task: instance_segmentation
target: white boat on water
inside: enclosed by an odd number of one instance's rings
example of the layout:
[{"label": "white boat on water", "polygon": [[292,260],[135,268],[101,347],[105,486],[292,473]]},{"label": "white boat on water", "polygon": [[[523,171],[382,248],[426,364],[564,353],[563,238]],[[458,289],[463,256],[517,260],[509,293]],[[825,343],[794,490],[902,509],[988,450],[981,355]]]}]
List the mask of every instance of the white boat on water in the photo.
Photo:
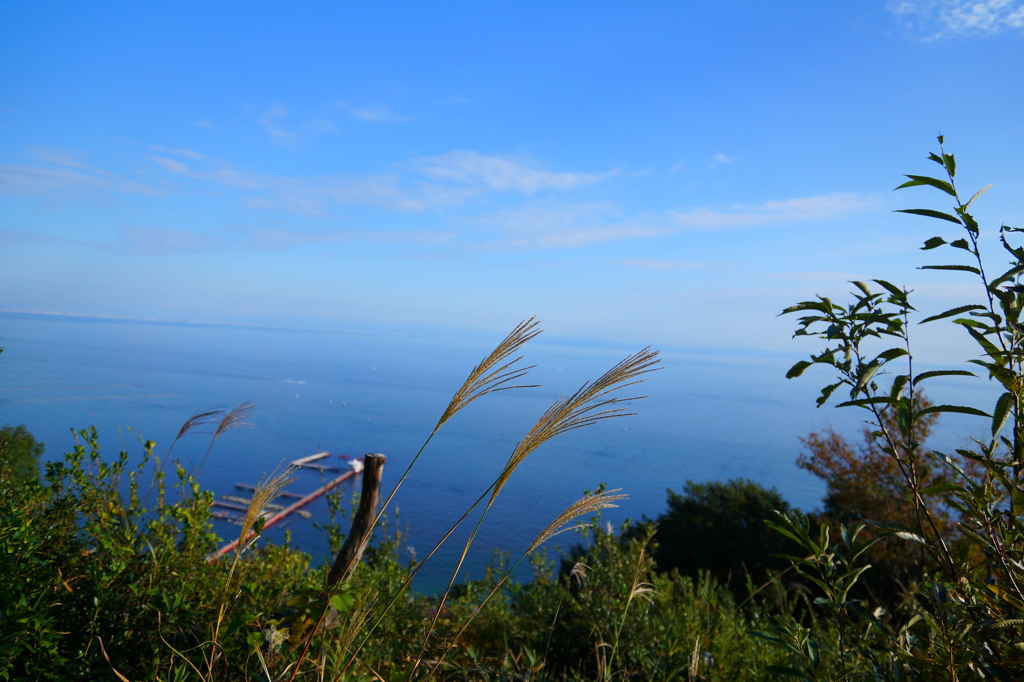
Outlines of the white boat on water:
[{"label": "white boat on water", "polygon": [[356,473],[361,473],[364,468],[363,460],[354,458],[348,461],[348,466]]}]

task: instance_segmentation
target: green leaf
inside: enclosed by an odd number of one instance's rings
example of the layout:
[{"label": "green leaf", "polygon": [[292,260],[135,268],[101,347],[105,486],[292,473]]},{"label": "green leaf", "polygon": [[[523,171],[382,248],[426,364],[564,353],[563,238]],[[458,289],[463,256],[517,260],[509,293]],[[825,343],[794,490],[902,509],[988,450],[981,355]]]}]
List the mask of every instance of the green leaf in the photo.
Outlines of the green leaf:
[{"label": "green leaf", "polygon": [[969,243],[964,239],[958,239],[950,243],[950,245],[956,248],[962,249],[967,251],[973,253],[973,251]]},{"label": "green leaf", "polygon": [[818,408],[825,404],[834,391],[840,386],[844,384],[844,380],[827,386],[822,389],[821,394],[816,400],[816,404]]},{"label": "green leaf", "polygon": [[974,377],[978,376],[969,371],[963,370],[937,370],[922,373],[916,376],[914,381],[917,383],[929,378],[941,376],[970,376]]},{"label": "green leaf", "polygon": [[945,154],[943,151],[943,164],[951,178],[955,176],[956,169],[956,165],[954,155],[950,154]]},{"label": "green leaf", "polygon": [[[900,209],[893,212],[899,212],[936,218],[946,220],[954,223],[959,226],[963,226],[962,222],[956,217],[946,213],[929,209]],[[910,182],[897,188],[910,186]],[[914,183],[918,185],[923,183]]]},{"label": "green leaf", "polygon": [[812,670],[816,670],[819,666],[820,659],[819,656],[819,649],[816,641],[809,638],[806,645],[808,657]]},{"label": "green leaf", "polygon": [[952,483],[944,483],[928,487],[919,491],[923,495],[929,495],[942,493],[961,489],[961,487]]},{"label": "green leaf", "polygon": [[876,404],[883,404],[890,405],[895,401],[890,397],[879,396],[870,398],[851,400],[836,405],[837,408],[854,406],[857,407],[864,407]]},{"label": "green leaf", "polygon": [[924,246],[921,247],[921,250],[930,250],[938,247],[943,245],[947,243],[943,238],[939,237],[934,237],[925,241]]},{"label": "green leaf", "polygon": [[802,360],[793,365],[787,373],[785,378],[795,378],[801,376],[805,370],[813,364],[811,361]]},{"label": "green leaf", "polygon": [[867,296],[873,296],[870,290],[864,282],[860,281],[851,281],[850,283],[857,287],[859,289]]},{"label": "green leaf", "polygon": [[1005,425],[1011,413],[1015,398],[1013,394],[1009,392],[1004,392],[997,401],[993,415],[992,426],[992,437],[995,438]]},{"label": "green leaf", "polygon": [[895,297],[901,299],[906,299],[906,292],[885,280],[875,279],[871,280],[884,288]]},{"label": "green leaf", "polygon": [[933,265],[931,266],[922,266],[918,269],[935,270],[948,270],[969,272],[975,274],[980,275],[979,269],[972,266],[962,265]]},{"label": "green leaf", "polygon": [[803,672],[787,666],[772,664],[761,669],[761,672],[771,674],[798,678],[806,680],[814,680]]},{"label": "green leaf", "polygon": [[937,188],[945,192],[951,196],[956,197],[956,193],[948,182],[927,176],[909,175],[905,175],[911,180],[894,189],[898,189],[915,186],[926,185]]},{"label": "green leaf", "polygon": [[992,416],[980,410],[971,407],[948,405],[938,405],[929,407],[922,410],[916,414],[918,418],[926,414],[935,413],[959,413],[977,416],[988,417]]},{"label": "green leaf", "polygon": [[894,378],[890,393],[890,399],[894,401],[898,400],[901,396],[905,387],[909,381],[909,375],[899,375]]},{"label": "green leaf", "polygon": [[908,354],[905,348],[892,348],[881,353],[877,356],[876,361],[880,359],[887,361],[889,361]]}]

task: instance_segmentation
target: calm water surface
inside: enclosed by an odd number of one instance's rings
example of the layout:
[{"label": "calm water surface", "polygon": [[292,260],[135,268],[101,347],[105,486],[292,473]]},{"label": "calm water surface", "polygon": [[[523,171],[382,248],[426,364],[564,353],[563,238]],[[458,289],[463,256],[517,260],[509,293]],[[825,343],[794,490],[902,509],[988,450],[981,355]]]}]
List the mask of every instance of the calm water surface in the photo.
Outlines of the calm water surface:
[{"label": "calm water surface", "polygon": [[[202,484],[218,494],[242,494],[233,484],[252,483],[281,463],[322,450],[349,456],[378,451],[388,456],[384,486],[388,493],[469,371],[501,338],[434,333],[396,334],[309,331],[118,321],[0,313],[0,424],[23,424],[46,445],[46,458],[57,458],[74,444],[69,429],[97,426],[105,451],[112,456],[122,448],[137,456],[142,450],[136,435],[157,441],[157,453],[163,453],[184,421],[199,408],[232,407],[248,399],[258,404],[251,428],[232,430],[217,442],[202,473]],[[603,517],[617,526],[625,519],[657,515],[665,508],[666,488],[681,489],[685,481],[745,477],[779,489],[794,505],[809,509],[819,504],[822,484],[794,466],[800,436],[829,424],[855,437],[861,415],[849,410],[815,410],[813,400],[823,379],[785,380],[784,373],[799,354],[722,353],[706,349],[667,349],[662,366],[637,392],[650,396],[628,406],[639,414],[571,432],[541,447],[516,471],[483,527],[465,570],[478,576],[496,548],[518,555],[567,504],[602,483],[630,494],[629,500]],[[525,348],[527,364],[539,364],[528,378],[542,387],[491,394],[457,415],[434,438],[396,498],[401,527],[408,529],[407,551],[421,557],[493,480],[519,439],[553,400],[578,388],[639,348],[547,339],[542,335]],[[321,499],[309,507],[314,520],[295,517],[267,534],[279,542],[288,529],[295,544],[319,558],[327,555],[326,541],[312,523],[326,521],[326,505]],[[453,569],[461,546],[451,542],[419,575],[417,589],[436,591]],[[177,444],[174,455],[197,465],[209,443],[207,435],[192,435]],[[976,423],[948,419],[939,444],[958,444]],[[304,470],[292,490],[306,493],[321,484],[319,475]],[[231,539],[238,527],[217,521],[217,533]],[[939,397],[964,385],[935,384],[932,390]],[[987,386],[976,386],[969,398],[987,398]]]}]

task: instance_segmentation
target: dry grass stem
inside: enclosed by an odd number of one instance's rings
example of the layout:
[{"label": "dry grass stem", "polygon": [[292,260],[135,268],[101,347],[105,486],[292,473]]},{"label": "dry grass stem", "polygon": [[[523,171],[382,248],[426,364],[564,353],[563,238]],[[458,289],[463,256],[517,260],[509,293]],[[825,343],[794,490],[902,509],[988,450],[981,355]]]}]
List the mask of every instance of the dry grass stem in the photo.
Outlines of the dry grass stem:
[{"label": "dry grass stem", "polygon": [[501,474],[495,484],[488,506],[495,500],[508,479],[521,462],[540,445],[554,437],[568,431],[590,425],[604,419],[635,414],[626,412],[626,407],[611,407],[625,401],[640,399],[646,396],[622,397],[608,397],[615,391],[644,381],[641,376],[656,370],[658,351],[652,351],[649,347],[624,359],[592,383],[585,384],[571,396],[559,398],[540,418],[514,450]]},{"label": "dry grass stem", "polygon": [[690,659],[688,673],[688,680],[697,680],[699,671],[700,651],[700,638],[699,634],[696,638],[693,651]]},{"label": "dry grass stem", "polygon": [[[617,494],[620,488],[599,493],[588,494],[576,501],[564,511],[536,538],[527,551],[529,553],[551,538],[561,533],[579,527],[569,525],[572,521],[581,516],[598,512],[603,509],[619,507],[612,502],[628,499],[628,494]],[[573,574],[577,573],[577,567],[582,567],[579,572],[581,576],[586,577],[583,569],[588,568],[583,564],[576,564],[573,568]]]},{"label": "dry grass stem", "polygon": [[528,341],[540,334],[539,323],[533,318],[522,322],[479,364],[472,370],[464,383],[455,394],[434,429],[435,433],[447,421],[459,411],[476,399],[492,392],[517,388],[535,387],[535,385],[507,385],[528,373],[535,366],[512,368],[522,357],[520,356],[496,368]]}]

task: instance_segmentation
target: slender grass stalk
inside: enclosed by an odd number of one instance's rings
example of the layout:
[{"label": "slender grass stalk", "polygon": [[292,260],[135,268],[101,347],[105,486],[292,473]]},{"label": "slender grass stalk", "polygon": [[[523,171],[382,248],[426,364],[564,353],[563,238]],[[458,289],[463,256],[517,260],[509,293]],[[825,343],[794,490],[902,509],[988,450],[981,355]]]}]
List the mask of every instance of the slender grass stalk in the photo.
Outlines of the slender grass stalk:
[{"label": "slender grass stalk", "polygon": [[558,398],[542,415],[515,449],[491,489],[491,495],[475,527],[466,542],[422,644],[420,658],[424,653],[437,621],[470,548],[476,537],[485,517],[514,471],[529,455],[545,442],[563,433],[590,425],[605,419],[636,414],[626,412],[626,408],[613,406],[624,401],[640,399],[646,396],[629,397],[611,397],[612,393],[621,389],[645,381],[642,376],[656,370],[658,352],[648,347],[622,360],[595,381],[586,383],[571,396]]},{"label": "slender grass stalk", "polygon": [[610,680],[612,675],[611,671],[619,644],[621,632],[631,604],[637,596],[651,601],[650,593],[655,592],[652,584],[640,581],[646,548],[642,548],[638,560],[637,567],[628,597],[615,633],[615,637],[608,660],[603,670],[603,676],[606,681]]},{"label": "slender grass stalk", "polygon": [[538,387],[534,385],[507,385],[527,374],[535,365],[524,367],[514,367],[523,357],[518,357],[508,362],[504,362],[527,342],[541,333],[538,323],[534,317],[520,323],[493,351],[472,370],[463,384],[456,392],[429,435],[409,464],[392,491],[381,507],[374,524],[378,522],[413,467],[433,437],[444,424],[471,402],[489,393],[505,390]]},{"label": "slender grass stalk", "polygon": [[576,579],[581,587],[586,580],[586,573],[590,570],[589,566],[578,561],[572,568],[567,579],[565,588],[560,596],[550,627],[545,649],[541,664],[542,666],[546,663],[546,659],[549,652],[553,634],[564,598],[568,594],[572,579]]},{"label": "slender grass stalk", "polygon": [[[578,528],[587,527],[588,524],[570,525],[572,521],[582,516],[599,512],[603,509],[618,507],[615,502],[627,499],[628,495],[619,493],[620,488],[598,493],[587,494],[569,506],[544,529],[511,568],[507,570],[487,596],[481,602],[450,642],[445,650],[426,676],[428,680],[437,672],[447,656],[457,644],[458,640],[479,613],[525,558],[546,541],[564,532]],[[415,674],[415,665],[411,674]]]},{"label": "slender grass stalk", "polygon": [[275,475],[273,471],[269,476],[262,476],[254,491],[240,530],[239,541],[235,548],[232,562],[225,583],[224,593],[220,605],[211,641],[212,645],[208,662],[208,674],[211,678],[219,644],[219,633],[222,625],[232,581],[241,554],[259,539],[257,534],[249,540],[249,534],[264,510],[265,506],[278,496],[281,490],[297,480],[294,467],[288,467],[281,473]]}]

